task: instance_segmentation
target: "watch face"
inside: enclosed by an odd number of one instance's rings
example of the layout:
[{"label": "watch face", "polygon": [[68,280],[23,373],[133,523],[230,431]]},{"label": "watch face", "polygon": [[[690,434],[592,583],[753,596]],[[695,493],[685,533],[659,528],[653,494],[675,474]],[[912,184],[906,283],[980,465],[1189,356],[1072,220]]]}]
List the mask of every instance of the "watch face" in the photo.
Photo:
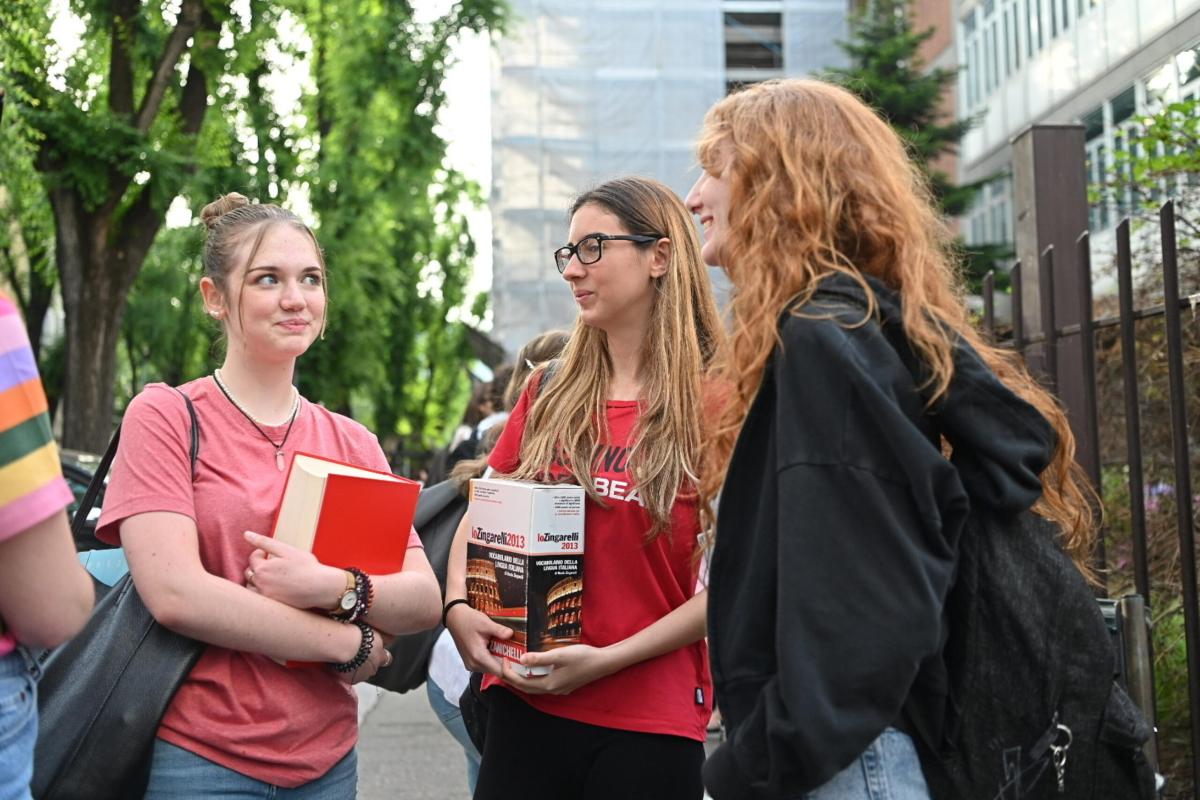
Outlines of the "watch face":
[{"label": "watch face", "polygon": [[355,607],[357,600],[357,595],[355,590],[347,590],[342,596],[340,602],[340,606],[342,610],[347,611],[351,610]]}]

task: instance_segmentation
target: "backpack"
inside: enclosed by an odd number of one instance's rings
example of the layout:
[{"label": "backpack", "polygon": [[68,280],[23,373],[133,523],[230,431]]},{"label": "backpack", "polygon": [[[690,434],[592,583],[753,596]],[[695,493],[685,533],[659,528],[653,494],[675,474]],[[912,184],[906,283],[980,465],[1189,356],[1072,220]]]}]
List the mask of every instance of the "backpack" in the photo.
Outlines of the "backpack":
[{"label": "backpack", "polygon": [[[421,491],[419,497],[413,523],[444,596],[449,551],[458,525],[467,508],[467,500],[453,481],[444,481]],[[408,692],[421,686],[425,681],[432,650],[443,628],[440,624],[430,630],[399,636],[387,647],[394,657],[392,663],[376,672],[368,681],[381,688],[400,693]]]},{"label": "backpack", "polygon": [[[1141,748],[1153,732],[1117,679],[1118,665],[1115,646],[1091,587],[1059,544],[1060,532],[1055,524],[1028,510],[1007,517],[974,501],[958,543],[957,573],[944,605],[945,644],[942,657],[949,683],[940,736],[931,735],[920,721],[914,720],[914,742],[932,799],[941,800],[1154,800],[1156,779]],[[919,386],[923,368],[896,323],[882,325],[882,331]]]},{"label": "backpack", "polygon": [[916,740],[923,770],[934,800],[1034,800],[1041,798],[1148,800],[1155,797],[1154,777],[1142,750],[1152,731],[1124,690],[1115,680],[1117,662],[1113,642],[1091,589],[1070,558],[1059,548],[1057,527],[1029,510],[1009,518],[973,507],[960,540],[958,573],[946,603],[947,642],[943,655],[951,687],[941,742]]}]

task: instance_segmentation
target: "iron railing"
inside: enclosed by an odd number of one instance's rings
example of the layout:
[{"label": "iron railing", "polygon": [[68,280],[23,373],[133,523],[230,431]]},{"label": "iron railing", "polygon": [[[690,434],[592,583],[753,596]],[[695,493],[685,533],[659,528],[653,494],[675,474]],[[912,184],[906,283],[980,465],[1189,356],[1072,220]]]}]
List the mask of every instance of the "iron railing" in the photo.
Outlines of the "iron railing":
[{"label": "iron railing", "polygon": [[[1137,594],[1150,603],[1151,587],[1147,535],[1135,322],[1161,317],[1165,320],[1173,466],[1187,664],[1193,780],[1200,779],[1200,600],[1198,594],[1187,419],[1187,397],[1185,389],[1183,320],[1180,311],[1200,305],[1200,294],[1180,297],[1174,203],[1166,202],[1159,211],[1164,303],[1158,306],[1135,308],[1130,222],[1127,218],[1116,227],[1119,314],[1093,318],[1090,236],[1085,230],[1075,240],[1081,322],[1060,327],[1056,322],[1054,246],[1048,246],[1039,253],[1037,277],[1041,331],[1027,336],[1024,323],[1022,264],[1015,265],[1010,274],[1012,293],[1012,330],[1003,336],[998,328],[995,311],[995,276],[990,272],[983,281],[983,329],[992,342],[1026,354],[1032,345],[1042,345],[1041,379],[1052,392],[1084,398],[1082,408],[1071,408],[1072,430],[1081,442],[1080,453],[1090,454],[1081,465],[1099,492],[1101,485],[1099,413],[1097,398],[1096,333],[1118,327],[1121,345],[1133,579]],[[1080,337],[1083,345],[1080,369],[1059,370],[1058,347],[1068,337]],[[1139,698],[1149,720],[1156,719],[1153,694],[1142,689]],[[1103,532],[1097,539],[1095,560],[1098,567],[1106,567]],[[1136,682],[1153,681],[1153,671],[1136,677]]]}]

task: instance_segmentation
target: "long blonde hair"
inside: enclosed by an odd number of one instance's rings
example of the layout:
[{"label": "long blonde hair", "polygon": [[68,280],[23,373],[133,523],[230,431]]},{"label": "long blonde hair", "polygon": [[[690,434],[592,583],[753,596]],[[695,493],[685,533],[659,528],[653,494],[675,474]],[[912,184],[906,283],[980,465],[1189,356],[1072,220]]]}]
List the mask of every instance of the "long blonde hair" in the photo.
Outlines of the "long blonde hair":
[{"label": "long blonde hair", "polygon": [[[698,484],[703,393],[703,375],[721,340],[720,322],[693,221],[680,199],[665,185],[649,178],[631,177],[606,182],[576,198],[569,215],[590,204],[612,213],[629,233],[659,233],[671,241],[667,271],[654,279],[655,298],[641,354],[641,391],[639,412],[628,461],[631,478],[653,523],[650,538],[669,530],[672,507],[680,492],[694,494]],[[605,332],[577,320],[556,372],[541,387],[529,411],[521,447],[521,465],[513,476],[523,479],[545,479],[553,462],[560,461],[596,501],[603,503],[593,485],[593,465],[600,445],[608,440],[606,406],[613,369]]]},{"label": "long blonde hair", "polygon": [[945,394],[953,377],[953,351],[958,340],[967,341],[1003,382],[1045,416],[1058,435],[1052,461],[1042,473],[1043,495],[1035,510],[1062,526],[1065,547],[1085,572],[1096,520],[1085,478],[1074,458],[1075,442],[1059,402],[1034,381],[1016,355],[985,343],[970,323],[950,233],[935,210],[924,178],[893,130],[874,111],[844,89],[814,80],[776,80],[757,84],[721,100],[707,114],[698,146],[701,163],[711,175],[724,174],[730,185],[728,225],[721,241],[721,260],[735,288],[731,302],[732,332],[714,361],[715,375],[731,392],[714,425],[706,429],[702,496],[711,499],[719,490],[740,427],[761,380],[764,365],[778,341],[777,315],[812,298],[822,279],[840,272],[861,284],[873,315],[876,299],[863,275],[874,276],[899,294],[905,334],[928,370],[925,395],[931,404]]}]

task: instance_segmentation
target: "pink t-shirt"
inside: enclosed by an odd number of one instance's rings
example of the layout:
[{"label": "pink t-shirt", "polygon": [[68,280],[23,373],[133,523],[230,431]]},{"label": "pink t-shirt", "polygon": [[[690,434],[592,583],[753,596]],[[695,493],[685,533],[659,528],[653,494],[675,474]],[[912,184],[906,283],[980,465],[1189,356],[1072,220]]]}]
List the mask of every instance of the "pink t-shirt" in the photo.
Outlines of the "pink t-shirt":
[{"label": "pink t-shirt", "polygon": [[[165,384],[151,384],[129,404],[96,535],[106,542],[119,543],[119,523],[133,515],[150,512],[174,512],[196,520],[200,558],[206,570],[240,585],[252,548],[242,537],[246,529],[269,535],[286,476],[277,469],[274,449],[207,377],[179,387],[191,397],[201,426],[200,450],[194,485],[189,460],[190,423],[183,397]],[[158,737],[254,779],[289,788],[317,779],[348,753],[358,739],[355,692],[331,670],[320,668],[287,669],[267,657],[209,645],[163,717]],[[287,458],[299,450],[375,469],[389,469],[376,437],[359,423],[301,399],[296,421],[284,448]],[[283,438],[287,426],[263,428],[276,442]],[[421,546],[412,531],[408,546]]]}]

